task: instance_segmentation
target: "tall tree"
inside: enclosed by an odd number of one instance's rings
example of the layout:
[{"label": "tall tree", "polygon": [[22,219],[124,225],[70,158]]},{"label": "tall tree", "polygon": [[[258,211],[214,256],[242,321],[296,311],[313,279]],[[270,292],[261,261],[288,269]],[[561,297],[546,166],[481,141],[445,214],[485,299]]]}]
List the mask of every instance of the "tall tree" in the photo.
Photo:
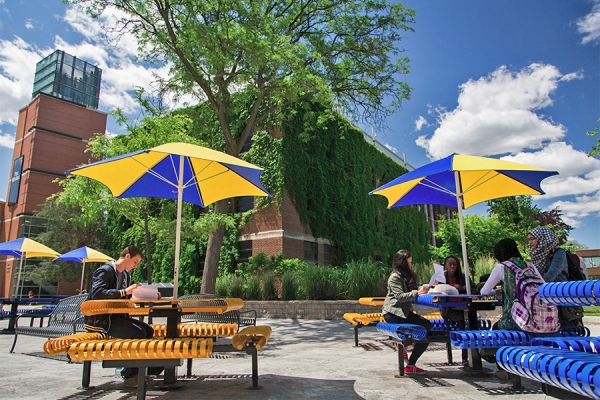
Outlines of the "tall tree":
[{"label": "tall tree", "polygon": [[[398,77],[409,72],[407,59],[399,56],[403,49],[399,46],[402,31],[410,31],[416,13],[399,3],[390,4],[385,0],[288,0],[284,1],[242,0],[67,0],[71,3],[82,5],[91,16],[98,16],[108,10],[118,10],[115,25],[106,28],[114,34],[133,34],[139,42],[139,53],[148,60],[162,59],[171,64],[171,77],[163,82],[163,89],[180,94],[192,93],[209,102],[218,119],[225,141],[225,149],[228,154],[238,156],[249,135],[259,127],[277,127],[281,112],[286,106],[309,99],[331,104],[355,119],[381,128],[386,117],[400,107],[402,100],[410,97],[410,87]],[[217,268],[224,227],[210,234],[201,292],[214,293]],[[227,212],[227,201],[219,201],[214,208],[217,213]]]}]

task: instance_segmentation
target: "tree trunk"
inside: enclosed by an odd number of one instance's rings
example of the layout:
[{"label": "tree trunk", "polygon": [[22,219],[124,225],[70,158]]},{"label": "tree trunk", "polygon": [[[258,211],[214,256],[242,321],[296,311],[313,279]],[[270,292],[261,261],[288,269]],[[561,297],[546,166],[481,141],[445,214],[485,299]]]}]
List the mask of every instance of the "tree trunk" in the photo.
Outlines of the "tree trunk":
[{"label": "tree trunk", "polygon": [[[216,280],[220,255],[225,229],[223,225],[209,235],[208,241],[202,280],[201,289],[201,293],[214,294],[215,292]],[[228,200],[219,200],[215,205],[215,213],[226,214],[228,206]]]}]

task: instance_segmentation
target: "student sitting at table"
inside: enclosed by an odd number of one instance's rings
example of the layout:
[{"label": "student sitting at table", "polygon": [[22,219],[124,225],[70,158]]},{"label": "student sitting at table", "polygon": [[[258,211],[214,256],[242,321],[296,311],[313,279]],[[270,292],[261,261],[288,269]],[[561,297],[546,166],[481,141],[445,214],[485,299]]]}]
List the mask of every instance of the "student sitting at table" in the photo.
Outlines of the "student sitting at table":
[{"label": "student sitting at table", "polygon": [[[466,294],[467,283],[458,258],[454,256],[448,256],[444,261],[444,271],[445,283],[456,289],[458,294]],[[450,307],[442,307],[440,312],[445,321],[446,320],[457,322],[462,330],[466,329],[464,312]],[[462,362],[463,366],[468,364],[468,351],[464,348],[462,351]],[[432,283],[437,286],[439,282],[435,281]]]},{"label": "student sitting at table", "polygon": [[[429,288],[426,284],[419,290],[417,280],[417,276],[412,269],[412,254],[407,250],[399,250],[394,256],[392,264],[392,271],[387,283],[387,292],[382,311],[384,320],[389,323],[406,323],[420,325],[427,329],[428,333],[433,325],[426,319],[413,312],[412,307],[412,303],[419,295],[428,293]],[[424,353],[429,344],[417,341],[411,354],[404,371],[407,374],[423,374],[427,372],[415,365],[420,356]]]},{"label": "student sitting at table", "polygon": [[[136,246],[128,246],[122,252],[117,261],[111,261],[95,270],[92,277],[92,283],[90,292],[87,300],[114,299],[127,299],[141,283],[131,284],[131,276],[129,271],[135,269],[143,257],[142,251]],[[151,339],[154,334],[153,328],[142,321],[132,318],[127,314],[104,314],[100,315],[87,316],[85,320],[86,330],[93,332],[103,332],[114,338],[127,339]],[[121,375],[124,379],[125,386],[136,387],[138,368],[123,368]],[[161,373],[163,368],[148,368],[148,375],[157,375]]]},{"label": "student sitting at table", "polygon": [[[516,295],[516,278],[515,274],[510,268],[503,264],[506,260],[511,262],[521,269],[525,268],[525,263],[518,249],[517,243],[512,239],[506,238],[499,241],[494,247],[494,256],[499,263],[495,267],[479,293],[483,295],[496,295],[495,287],[502,281],[502,316],[492,327],[493,330],[515,330],[519,331],[522,329],[513,321],[511,308]],[[508,375],[506,371],[502,370],[497,364],[498,370],[495,375],[500,379],[508,379]],[[495,362],[495,356],[484,357],[489,362]]]}]

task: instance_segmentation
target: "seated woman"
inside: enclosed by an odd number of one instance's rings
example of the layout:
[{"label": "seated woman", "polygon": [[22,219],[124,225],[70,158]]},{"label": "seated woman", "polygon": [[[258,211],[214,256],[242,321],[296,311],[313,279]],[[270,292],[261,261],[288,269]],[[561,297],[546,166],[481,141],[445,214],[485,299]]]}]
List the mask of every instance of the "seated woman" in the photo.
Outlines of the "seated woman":
[{"label": "seated woman", "polygon": [[[392,265],[392,272],[388,279],[387,288],[387,292],[382,311],[383,317],[387,323],[407,323],[419,325],[425,327],[429,333],[431,329],[431,323],[426,319],[413,312],[412,307],[413,302],[420,294],[426,294],[429,289],[426,285],[418,290],[417,277],[412,268],[412,256],[410,252],[406,250],[399,250],[394,257]],[[428,346],[428,343],[416,342],[413,349],[404,371],[407,374],[423,374],[427,372],[422,369],[415,366],[419,357],[424,353]]]},{"label": "seated woman", "polygon": [[[568,281],[568,266],[567,255],[565,251],[558,247],[560,241],[557,235],[550,228],[544,227],[537,227],[528,232],[528,237],[531,260],[546,282],[564,282]],[[559,308],[561,325],[566,325],[583,326],[583,308],[580,306],[561,306]]]},{"label": "seated woman", "polygon": [[[464,274],[461,268],[459,259],[454,256],[448,256],[444,261],[444,273],[446,284],[447,284],[457,289],[459,294],[466,294],[467,285]],[[459,323],[462,330],[466,329],[464,313],[462,310],[458,310],[448,307],[443,307],[441,310],[442,317],[446,320],[454,321]],[[462,351],[462,365],[468,365],[468,351],[464,348]],[[434,280],[434,284],[438,285],[438,282]]]},{"label": "seated woman", "polygon": [[[511,308],[516,295],[516,277],[514,272],[502,262],[510,261],[518,267],[522,269],[525,267],[525,263],[519,251],[516,242],[512,239],[506,238],[499,241],[494,247],[494,256],[499,263],[495,266],[480,292],[483,295],[496,295],[495,288],[502,280],[502,314],[500,318],[492,327],[493,330],[521,330],[519,326],[513,321]],[[508,379],[508,374],[497,365],[498,369],[495,376],[500,379]],[[495,356],[485,360],[495,363]]]}]

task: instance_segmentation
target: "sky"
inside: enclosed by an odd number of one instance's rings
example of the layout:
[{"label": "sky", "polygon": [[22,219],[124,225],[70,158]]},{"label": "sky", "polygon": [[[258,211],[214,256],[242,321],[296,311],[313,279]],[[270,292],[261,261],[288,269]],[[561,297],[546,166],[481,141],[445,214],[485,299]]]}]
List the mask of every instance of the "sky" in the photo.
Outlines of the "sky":
[{"label": "sky", "polygon": [[[546,195],[534,196],[533,203],[545,211],[559,206],[565,221],[575,228],[569,237],[590,248],[600,248],[600,160],[586,156],[597,139],[585,134],[598,126],[597,120],[600,116],[600,0],[509,0],[501,1],[479,0],[408,0],[401,3],[416,10],[415,32],[404,32],[401,45],[410,61],[410,73],[402,77],[413,89],[410,99],[403,102],[403,107],[388,119],[387,129],[376,133],[379,140],[416,168],[454,153],[500,158],[558,171],[559,175],[545,179],[541,184]],[[18,112],[31,100],[35,63],[58,48],[100,67],[103,71],[99,110],[106,112],[119,107],[135,120],[141,113],[133,98],[133,88],[139,86],[151,90],[155,75],[165,76],[168,68],[137,63],[135,38],[123,37],[117,42],[106,37],[100,25],[108,21],[92,20],[77,8],[66,5],[59,0],[0,0],[0,198],[6,199]],[[110,116],[107,131],[113,135],[124,132]],[[485,204],[467,208],[467,213],[486,213]],[[372,127],[363,126],[368,133]]]}]

